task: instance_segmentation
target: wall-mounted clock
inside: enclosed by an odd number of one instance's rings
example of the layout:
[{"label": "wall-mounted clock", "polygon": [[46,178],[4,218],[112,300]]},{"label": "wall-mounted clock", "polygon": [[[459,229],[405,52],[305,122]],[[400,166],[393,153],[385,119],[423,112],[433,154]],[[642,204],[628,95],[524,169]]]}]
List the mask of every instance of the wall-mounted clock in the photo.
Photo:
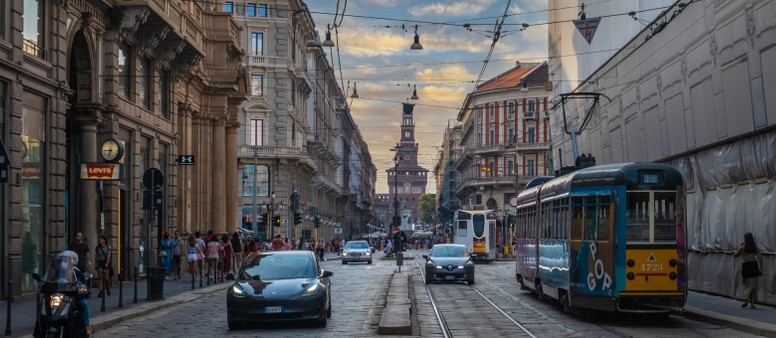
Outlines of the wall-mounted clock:
[{"label": "wall-mounted clock", "polygon": [[122,159],[124,152],[124,147],[122,143],[117,140],[111,138],[104,141],[101,147],[101,154],[104,160],[111,162],[119,161]]}]

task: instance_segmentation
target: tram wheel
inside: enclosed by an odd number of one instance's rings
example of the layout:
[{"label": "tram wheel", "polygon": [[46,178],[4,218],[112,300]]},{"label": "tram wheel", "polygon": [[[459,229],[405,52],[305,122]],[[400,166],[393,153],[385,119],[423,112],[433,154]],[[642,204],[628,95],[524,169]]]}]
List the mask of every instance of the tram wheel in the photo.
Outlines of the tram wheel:
[{"label": "tram wheel", "polygon": [[563,293],[560,298],[560,302],[563,308],[563,311],[568,313],[571,312],[571,308],[569,298],[567,293]]}]

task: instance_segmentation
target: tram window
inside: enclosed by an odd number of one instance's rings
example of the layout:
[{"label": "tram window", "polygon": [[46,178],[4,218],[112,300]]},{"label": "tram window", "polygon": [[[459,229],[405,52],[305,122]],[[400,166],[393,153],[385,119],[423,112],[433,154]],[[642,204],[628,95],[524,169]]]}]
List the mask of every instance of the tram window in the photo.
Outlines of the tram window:
[{"label": "tram window", "polygon": [[649,192],[628,192],[626,199],[626,222],[627,232],[626,237],[628,241],[649,241],[649,219],[648,214]]},{"label": "tram window", "polygon": [[609,230],[611,227],[612,223],[611,213],[613,208],[613,204],[607,204],[608,200],[608,197],[599,199],[598,212],[598,239],[603,240],[609,240]]},{"label": "tram window", "polygon": [[584,219],[585,228],[584,239],[589,240],[593,240],[597,239],[597,235],[598,225],[596,216],[597,206],[596,204],[588,204],[584,206],[585,210]]},{"label": "tram window", "polygon": [[584,210],[584,206],[580,205],[574,205],[572,211],[571,235],[573,240],[581,240],[582,238],[584,219],[583,220]]},{"label": "tram window", "polygon": [[466,237],[467,235],[467,225],[468,221],[458,221],[458,225],[457,234],[459,237]]},{"label": "tram window", "polygon": [[655,242],[676,242],[676,218],[675,214],[676,198],[676,192],[655,192],[654,195],[655,212],[654,231],[655,231],[654,238]]}]

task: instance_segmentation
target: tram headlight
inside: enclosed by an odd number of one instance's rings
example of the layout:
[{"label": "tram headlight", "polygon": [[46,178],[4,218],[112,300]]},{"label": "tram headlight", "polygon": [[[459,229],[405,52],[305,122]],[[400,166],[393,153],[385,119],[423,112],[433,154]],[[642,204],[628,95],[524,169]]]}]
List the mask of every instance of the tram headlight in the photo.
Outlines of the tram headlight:
[{"label": "tram headlight", "polygon": [[628,280],[634,280],[635,278],[635,274],[631,272],[629,272],[626,276]]},{"label": "tram headlight", "polygon": [[671,259],[670,261],[669,259],[669,263],[670,267],[676,267],[677,265],[677,261],[675,259]]},{"label": "tram headlight", "polygon": [[676,280],[677,276],[678,275],[674,272],[670,272],[669,274],[669,278],[672,280]]},{"label": "tram headlight", "polygon": [[627,266],[632,268],[633,267],[635,266],[635,261],[633,259],[629,259],[628,261],[627,259]]}]

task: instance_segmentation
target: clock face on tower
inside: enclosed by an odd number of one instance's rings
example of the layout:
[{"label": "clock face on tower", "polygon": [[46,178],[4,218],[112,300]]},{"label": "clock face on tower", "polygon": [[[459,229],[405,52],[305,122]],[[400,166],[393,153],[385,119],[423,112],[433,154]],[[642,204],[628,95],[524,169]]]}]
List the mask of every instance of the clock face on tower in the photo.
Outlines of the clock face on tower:
[{"label": "clock face on tower", "polygon": [[410,154],[405,154],[403,155],[402,156],[402,160],[405,160],[403,161],[407,162],[411,161],[412,157]]}]

